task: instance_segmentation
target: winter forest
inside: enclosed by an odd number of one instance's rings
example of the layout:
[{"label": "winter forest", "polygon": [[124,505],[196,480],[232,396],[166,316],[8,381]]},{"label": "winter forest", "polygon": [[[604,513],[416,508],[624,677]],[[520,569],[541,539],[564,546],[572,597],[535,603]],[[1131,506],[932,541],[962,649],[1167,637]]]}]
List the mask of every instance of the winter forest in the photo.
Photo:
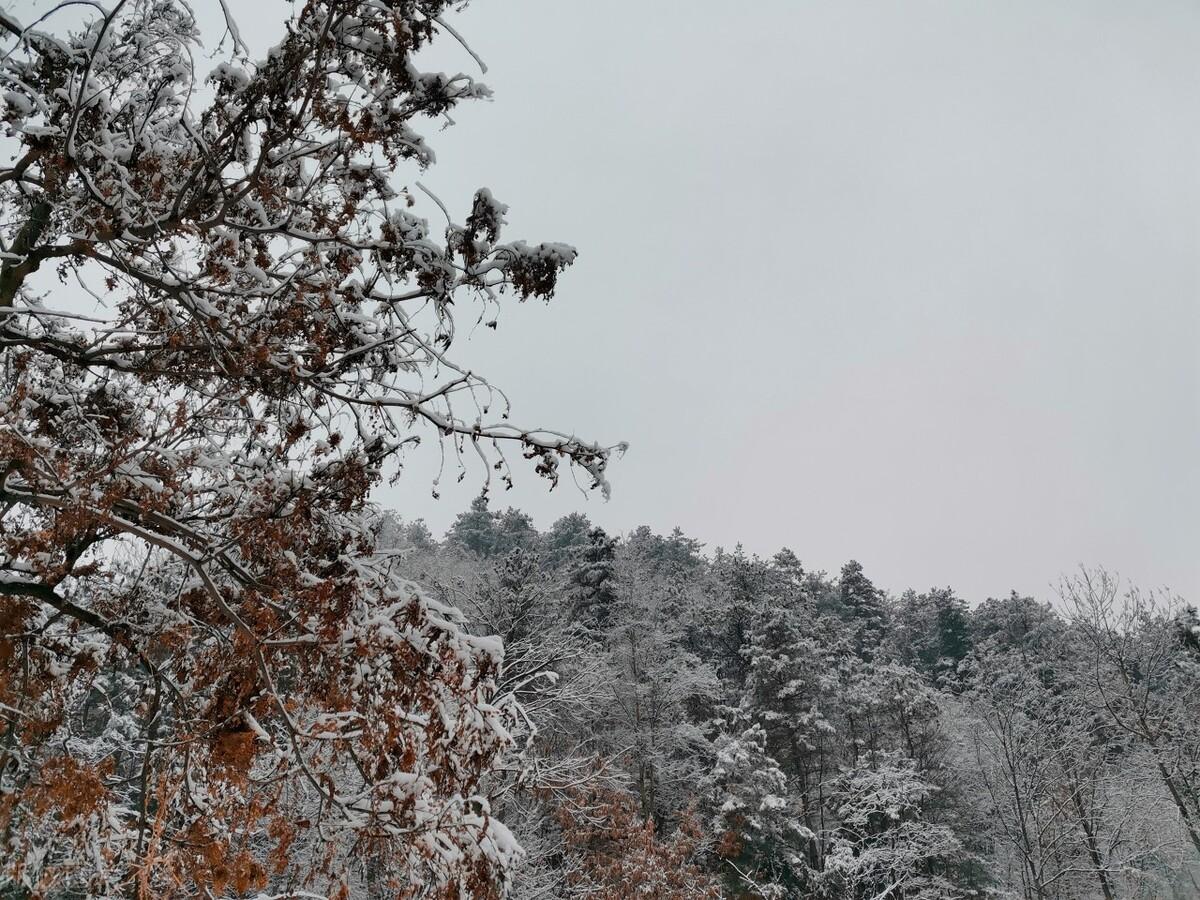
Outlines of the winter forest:
[{"label": "winter forest", "polygon": [[1200,740],[1195,726],[1200,647],[1195,610],[1121,586],[1106,573],[1085,571],[1065,582],[1054,606],[1014,594],[970,608],[948,587],[887,597],[854,560],[835,574],[809,572],[788,548],[766,560],[717,549],[710,554],[679,530],[665,536],[643,527],[614,538],[576,514],[539,533],[518,509],[492,510],[481,496],[439,543],[421,524],[388,519],[384,541],[405,553],[415,575],[440,601],[458,606],[480,632],[501,636],[507,651],[500,683],[529,713],[527,758],[499,792],[506,819],[525,850],[512,896],[691,897],[1195,897],[1198,812],[1193,781]]},{"label": "winter forest", "polygon": [[[476,325],[489,334],[518,303],[560,306],[579,255],[573,245],[512,235],[509,207],[489,190],[443,198],[421,181],[461,106],[492,99],[484,61],[454,23],[466,5],[446,0],[299,0],[280,4],[265,37],[250,6],[231,0],[19,0],[0,4],[0,836],[0,900],[422,898],[730,898],[852,900],[1183,898],[1200,896],[1200,617],[1188,599],[1066,561],[1057,592],[965,599],[948,586],[883,589],[855,559],[827,572],[796,547],[765,556],[630,522],[609,531],[592,521],[620,481],[627,445],[521,425],[521,403],[457,357]],[[442,534],[380,493],[413,480],[407,460],[430,447],[442,462],[435,479],[407,489],[435,495],[457,477],[479,493]],[[595,498],[542,530],[503,495],[519,481]],[[426,66],[430,45],[458,54],[468,75]],[[711,437],[679,435],[680,458]]]}]

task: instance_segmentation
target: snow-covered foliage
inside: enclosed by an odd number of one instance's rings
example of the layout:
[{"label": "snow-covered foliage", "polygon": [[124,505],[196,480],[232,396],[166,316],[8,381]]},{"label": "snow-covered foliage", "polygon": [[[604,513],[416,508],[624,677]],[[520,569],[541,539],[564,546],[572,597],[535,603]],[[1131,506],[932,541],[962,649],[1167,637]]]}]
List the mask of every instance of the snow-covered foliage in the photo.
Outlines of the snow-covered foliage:
[{"label": "snow-covered foliage", "polygon": [[[716,883],[725,897],[841,900],[980,898],[1188,897],[1200,868],[1189,830],[1200,735],[1195,727],[1200,668],[1192,609],[1135,595],[1121,600],[1101,575],[1071,586],[1071,616],[1017,594],[971,608],[946,587],[888,597],[853,563],[834,578],[806,571],[790,550],[763,561],[739,550],[707,554],[680,531],[663,537],[643,528],[599,542],[588,519],[573,513],[540,535],[518,510],[493,511],[478,499],[436,547],[419,527],[410,562],[443,601],[463,606],[475,632],[500,632],[514,649],[513,670],[548,659],[557,678],[519,683],[536,728],[518,776],[489,794],[528,852],[514,872],[514,897],[636,896],[641,883],[672,896],[706,896]],[[603,585],[603,626],[579,600],[588,585]]]},{"label": "snow-covered foliage", "polygon": [[924,900],[967,896],[966,891],[946,874],[963,855],[963,844],[951,827],[928,819],[925,811],[938,787],[923,780],[915,763],[894,753],[873,754],[831,782],[830,801],[841,823],[832,841],[826,863],[826,875],[845,896],[896,896]]},{"label": "snow-covered foliage", "polygon": [[753,724],[736,734],[723,734],[717,739],[715,764],[703,783],[709,795],[709,805],[717,809],[712,828],[718,839],[717,853],[728,869],[727,880],[737,890],[749,891],[765,898],[783,898],[814,886],[813,874],[808,865],[807,853],[817,836],[803,824],[802,802],[789,787],[787,776],[766,750],[766,734],[761,725]]},{"label": "snow-covered foliage", "polygon": [[[402,559],[381,549],[368,493],[403,446],[431,433],[455,456],[478,455],[508,480],[503,446],[513,446],[552,482],[566,460],[604,491],[608,449],[572,436],[509,425],[505,397],[445,356],[454,339],[453,303],[475,296],[490,310],[504,296],[549,298],[576,252],[563,244],[501,241],[506,206],[481,189],[460,220],[437,228],[416,213],[411,178],[434,160],[419,125],[489,91],[469,76],[420,71],[413,54],[448,28],[446,0],[314,0],[299,4],[264,57],[251,60],[226,3],[226,54],[210,69],[190,6],[182,0],[119,0],[108,7],[64,3],[25,23],[0,12],[0,82],[9,165],[0,170],[0,466],[0,888],[40,896],[219,896],[278,891],[487,894],[497,891],[520,851],[482,792],[521,712],[496,686],[506,670],[500,641],[466,630],[461,614],[407,580]],[[90,293],[95,310],[70,300]]]}]

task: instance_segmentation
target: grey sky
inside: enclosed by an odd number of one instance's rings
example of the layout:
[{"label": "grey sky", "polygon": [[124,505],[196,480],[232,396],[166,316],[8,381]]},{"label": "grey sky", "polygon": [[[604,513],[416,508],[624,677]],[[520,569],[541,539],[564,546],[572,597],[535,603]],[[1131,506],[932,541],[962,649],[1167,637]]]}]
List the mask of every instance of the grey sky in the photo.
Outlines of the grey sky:
[{"label": "grey sky", "polygon": [[[853,556],[888,590],[950,584],[972,602],[1013,589],[1048,597],[1050,583],[1079,563],[1103,564],[1147,586],[1166,586],[1200,600],[1200,101],[1200,2],[1091,0],[906,0],[902,2],[477,0],[452,22],[487,63],[496,101],[459,109],[456,128],[430,135],[440,164],[420,178],[462,218],[473,190],[484,184],[511,206],[509,238],[569,241],[582,251],[551,305],[507,306],[496,333],[462,320],[455,358],[503,387],[514,400],[514,421],[632,445],[612,466],[613,499],[584,498],[567,482],[551,495],[529,469],[515,466],[518,487],[493,502],[522,507],[543,527],[576,508],[611,530],[680,527],[712,547],[737,543],[763,555],[790,545],[809,568],[834,570]],[[481,485],[481,468],[430,498],[431,456],[422,452],[378,499],[441,533]],[[275,42],[287,5],[276,0],[236,10],[247,38]],[[436,53],[440,65],[469,71],[472,60],[451,44]]]},{"label": "grey sky", "polygon": [[[512,235],[568,240],[582,250],[552,306],[506,309],[496,335],[480,328],[457,356],[511,391],[519,422],[552,425],[633,445],[612,468],[613,500],[584,502],[568,485],[549,495],[531,474],[494,502],[522,506],[542,525],[576,507],[612,529],[679,526],[705,542],[769,553],[786,543],[811,567],[832,569],[854,556],[889,590],[951,583],[973,602],[1014,588],[1044,596],[1060,573],[1082,563],[1107,565],[1147,585],[1168,585],[1196,600],[1200,583],[1200,256],[1200,4],[1193,2],[754,2],[564,2],[560,0],[479,1],[455,22],[487,63],[496,102],[460,111],[457,127],[435,137],[440,162],[424,182],[462,209],[470,189],[485,184],[511,206]],[[412,477],[381,498],[441,532],[478,486],[477,477],[431,501],[426,478]]]}]

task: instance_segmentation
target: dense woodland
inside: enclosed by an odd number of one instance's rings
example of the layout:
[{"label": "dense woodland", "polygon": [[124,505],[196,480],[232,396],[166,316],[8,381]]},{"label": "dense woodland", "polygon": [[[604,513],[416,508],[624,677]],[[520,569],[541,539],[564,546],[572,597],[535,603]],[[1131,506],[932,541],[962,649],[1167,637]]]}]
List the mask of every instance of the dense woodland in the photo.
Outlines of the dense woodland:
[{"label": "dense woodland", "polygon": [[420,524],[389,520],[387,541],[403,551],[407,566],[438,598],[463,610],[477,633],[502,636],[506,648],[501,683],[526,709],[524,762],[492,785],[493,803],[529,854],[515,872],[515,897],[708,897],[949,898],[953,897],[1104,898],[1195,896],[1200,848],[1200,633],[1194,611],[1167,598],[1128,590],[1103,572],[1080,572],[1050,602],[1014,594],[970,606],[948,586],[890,596],[853,560],[833,574],[808,570],[788,548],[767,559],[719,549],[710,553],[679,530],[664,536],[642,527],[618,538],[571,514],[540,534],[518,509],[493,510],[481,495],[439,542]]}]

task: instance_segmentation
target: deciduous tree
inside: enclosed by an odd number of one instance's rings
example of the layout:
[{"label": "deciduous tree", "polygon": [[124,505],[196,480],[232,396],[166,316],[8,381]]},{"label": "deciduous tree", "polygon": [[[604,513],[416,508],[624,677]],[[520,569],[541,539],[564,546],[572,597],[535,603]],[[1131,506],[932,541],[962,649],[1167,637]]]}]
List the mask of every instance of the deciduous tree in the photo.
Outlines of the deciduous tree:
[{"label": "deciduous tree", "polygon": [[[508,743],[508,712],[494,701],[501,647],[462,628],[459,613],[426,597],[376,543],[377,518],[366,499],[392,457],[425,434],[440,438],[451,460],[479,454],[507,480],[504,446],[513,447],[553,482],[561,460],[577,465],[602,489],[608,450],[567,435],[514,427],[503,395],[446,356],[454,336],[453,305],[477,296],[491,321],[502,299],[549,298],[576,251],[560,243],[502,242],[506,208],[485,189],[436,227],[416,214],[412,177],[434,157],[417,126],[489,91],[472,77],[421,71],[414,54],[449,27],[447,0],[314,0],[297,6],[274,47],[255,63],[230,18],[223,62],[203,72],[196,21],[184,0],[116,0],[108,7],[64,3],[27,24],[1,13],[0,89],[12,163],[0,169],[0,765],[0,882],[34,893],[219,896],[260,888],[342,890],[363,859],[380,891],[493,893],[517,849],[481,794],[481,780]],[[68,299],[85,292],[97,299],[94,311]]]}]

